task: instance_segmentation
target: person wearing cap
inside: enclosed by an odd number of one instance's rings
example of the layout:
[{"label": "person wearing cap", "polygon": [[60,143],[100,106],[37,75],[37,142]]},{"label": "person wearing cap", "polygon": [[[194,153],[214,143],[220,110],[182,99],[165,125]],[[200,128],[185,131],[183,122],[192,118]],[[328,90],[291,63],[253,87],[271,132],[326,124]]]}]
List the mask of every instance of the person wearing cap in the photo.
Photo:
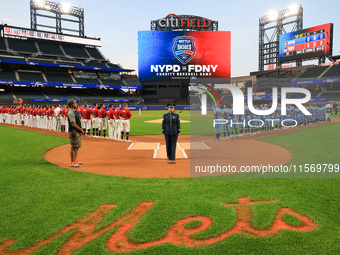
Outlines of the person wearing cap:
[{"label": "person wearing cap", "polygon": [[76,110],[78,107],[78,103],[74,100],[72,99],[68,101],[68,103],[69,111],[67,116],[68,118],[69,130],[68,128],[70,142],[71,144],[71,153],[70,151],[71,158],[71,162],[70,167],[78,167],[83,164],[77,161],[78,152],[81,147],[81,135],[85,133],[82,128],[81,125],[81,118],[80,114]]},{"label": "person wearing cap", "polygon": [[175,158],[177,142],[178,137],[180,133],[180,120],[179,115],[174,112],[174,110],[175,104],[171,103],[167,105],[169,112],[163,115],[162,129],[162,133],[164,134],[166,145],[167,157],[169,161],[167,162],[170,164],[175,164]]}]

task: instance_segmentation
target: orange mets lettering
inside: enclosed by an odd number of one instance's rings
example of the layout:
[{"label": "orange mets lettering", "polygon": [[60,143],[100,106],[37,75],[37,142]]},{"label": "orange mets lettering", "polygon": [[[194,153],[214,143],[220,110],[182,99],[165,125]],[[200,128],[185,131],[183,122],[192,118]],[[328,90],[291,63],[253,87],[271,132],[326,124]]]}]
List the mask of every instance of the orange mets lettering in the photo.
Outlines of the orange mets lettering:
[{"label": "orange mets lettering", "polygon": [[[270,203],[277,202],[276,200],[252,201],[247,197],[242,197],[238,199],[238,203],[226,203],[223,205],[234,207],[236,212],[236,223],[230,230],[218,236],[204,239],[197,239],[192,237],[193,234],[203,231],[211,225],[212,221],[209,217],[201,216],[196,216],[178,220],[168,231],[165,236],[157,240],[141,243],[132,242],[128,237],[130,232],[141,220],[147,212],[153,206],[153,202],[142,202],[114,222],[96,231],[95,230],[102,220],[111,210],[116,205],[102,205],[98,208],[75,222],[38,243],[28,248],[15,251],[9,251],[10,246],[15,242],[12,238],[0,243],[0,254],[6,255],[23,254],[32,254],[45,245],[51,242],[60,236],[72,230],[73,234],[66,240],[58,250],[56,254],[72,254],[85,245],[110,230],[116,228],[106,242],[107,250],[112,253],[126,253],[144,249],[166,243],[189,247],[203,247],[223,240],[235,234],[240,234],[255,237],[264,237],[273,235],[285,229],[288,230],[304,232],[314,230],[317,226],[311,219],[289,208],[284,207],[280,207],[277,213],[275,220],[271,226],[263,230],[254,228],[251,223],[252,217],[252,204],[261,203]],[[281,218],[287,214],[295,217],[302,222],[297,226],[290,225]],[[202,224],[195,228],[185,228],[186,224],[192,221],[200,221]]]}]

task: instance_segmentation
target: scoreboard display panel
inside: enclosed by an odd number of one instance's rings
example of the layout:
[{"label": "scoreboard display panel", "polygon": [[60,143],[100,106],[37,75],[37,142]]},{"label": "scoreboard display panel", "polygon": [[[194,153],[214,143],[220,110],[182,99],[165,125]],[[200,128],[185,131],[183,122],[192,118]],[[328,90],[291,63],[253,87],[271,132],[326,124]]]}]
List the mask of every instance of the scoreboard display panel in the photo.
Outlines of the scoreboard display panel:
[{"label": "scoreboard display panel", "polygon": [[302,59],[306,59],[315,57],[332,55],[332,48],[333,26],[332,22],[327,24],[321,25],[309,28],[280,35],[279,46],[279,57],[280,61],[285,61]]},{"label": "scoreboard display panel", "polygon": [[139,79],[142,81],[154,81],[184,79],[189,79],[194,77],[201,78],[229,78],[231,71],[231,64],[230,31],[138,31],[138,61]]}]

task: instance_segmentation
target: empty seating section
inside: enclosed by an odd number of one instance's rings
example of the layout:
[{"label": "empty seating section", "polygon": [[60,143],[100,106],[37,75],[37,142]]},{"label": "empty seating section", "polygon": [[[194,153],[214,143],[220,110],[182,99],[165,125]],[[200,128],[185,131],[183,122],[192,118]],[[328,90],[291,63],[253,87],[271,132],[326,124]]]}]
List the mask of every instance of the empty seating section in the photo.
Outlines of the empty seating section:
[{"label": "empty seating section", "polygon": [[43,93],[41,88],[35,88],[29,87],[31,88],[25,88],[15,89],[13,92],[17,98],[22,98],[24,101],[24,103],[30,103],[26,101],[28,100],[29,102],[32,98],[41,99],[46,99],[46,97]]},{"label": "empty seating section", "polygon": [[13,95],[8,93],[2,92],[0,92],[0,103],[3,104],[12,104],[13,100],[14,100]]},{"label": "empty seating section", "polygon": [[90,58],[90,57],[85,51],[83,47],[79,46],[64,44],[62,46],[66,54],[72,56],[72,57],[81,58]]},{"label": "empty seating section", "polygon": [[19,61],[25,61],[25,58],[24,57],[16,56],[0,56],[1,61],[2,60],[6,60]]},{"label": "empty seating section", "polygon": [[189,100],[191,105],[200,105],[201,103],[199,96],[194,95],[190,95],[190,100]]},{"label": "empty seating section", "polygon": [[91,56],[92,57],[99,60],[105,60],[98,50],[97,48],[86,48],[86,49]]},{"label": "empty seating section", "polygon": [[40,41],[39,40],[38,45],[39,47],[41,52],[45,55],[56,55],[56,56],[60,55],[64,55],[61,49],[59,44],[55,43],[51,43]]},{"label": "empty seating section", "polygon": [[15,51],[20,52],[31,53],[35,53],[38,51],[35,44],[35,41],[31,40],[25,40],[11,39],[7,38],[8,44],[9,44],[9,48]]},{"label": "empty seating section", "polygon": [[18,72],[20,79],[20,81],[28,81],[41,82],[45,82],[43,78],[41,73],[25,72]]},{"label": "empty seating section", "polygon": [[105,63],[101,62],[97,62],[91,61],[92,62],[85,63],[84,62],[85,66],[93,67],[108,68]]},{"label": "empty seating section", "polygon": [[73,99],[74,97],[73,95],[69,94],[60,94],[50,93],[49,95],[48,93],[48,98],[51,99]]},{"label": "empty seating section", "polygon": [[82,66],[81,62],[75,62],[61,61],[57,61],[56,63],[61,65],[65,65],[78,66]]},{"label": "empty seating section", "polygon": [[340,77],[340,64],[336,64],[338,65],[334,65],[321,77],[324,78],[333,78]]},{"label": "empty seating section", "polygon": [[63,83],[74,83],[73,79],[71,78],[70,74],[66,73],[49,73],[45,72],[45,75],[48,82]]},{"label": "empty seating section", "polygon": [[124,79],[124,80],[127,85],[134,86],[140,86],[141,85],[138,79]]},{"label": "empty seating section", "polygon": [[108,79],[104,79],[102,78],[101,80],[103,84],[108,85],[125,85],[122,80]]},{"label": "empty seating section", "polygon": [[10,80],[14,81],[12,80],[16,81],[18,79],[16,79],[14,71],[10,70],[3,70],[1,71],[0,72],[0,80]]},{"label": "empty seating section", "polygon": [[6,51],[6,47],[5,42],[4,40],[6,40],[2,37],[0,37],[0,50],[5,51]]},{"label": "empty seating section", "polygon": [[233,99],[231,95],[226,95],[221,98],[223,99],[221,99],[223,104],[226,105],[231,105],[233,103]]},{"label": "empty seating section", "polygon": [[110,63],[108,64],[109,68],[116,69],[122,69],[119,65]]},{"label": "empty seating section", "polygon": [[100,84],[99,80],[96,78],[75,78],[77,82],[77,83],[86,84]]},{"label": "empty seating section", "polygon": [[316,79],[329,67],[327,66],[315,66],[317,67],[312,67],[308,69],[303,73],[300,75],[298,79]]},{"label": "empty seating section", "polygon": [[39,59],[29,58],[28,61],[29,62],[45,63],[49,63],[53,64],[55,63],[51,60]]},{"label": "empty seating section", "polygon": [[15,94],[17,98],[22,98],[24,101],[25,103],[25,100],[29,100],[34,98],[35,99],[46,99],[46,97],[42,94],[38,94],[30,92],[26,92],[28,93],[17,93]]}]

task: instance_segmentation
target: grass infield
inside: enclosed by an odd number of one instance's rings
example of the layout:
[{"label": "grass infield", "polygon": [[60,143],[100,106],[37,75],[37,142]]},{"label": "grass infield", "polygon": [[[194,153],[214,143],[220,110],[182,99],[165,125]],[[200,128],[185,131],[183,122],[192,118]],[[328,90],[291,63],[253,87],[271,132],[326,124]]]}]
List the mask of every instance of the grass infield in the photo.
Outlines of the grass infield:
[{"label": "grass infield", "polygon": [[[191,216],[208,216],[214,221],[210,228],[193,236],[197,238],[205,238],[218,235],[232,228],[235,223],[235,211],[233,207],[226,207],[221,203],[235,203],[239,197],[249,196],[250,200],[260,200],[277,199],[278,203],[252,205],[253,216],[252,223],[255,228],[267,228],[272,224],[279,206],[288,207],[312,219],[318,225],[315,230],[307,232],[285,230],[272,236],[254,238],[237,234],[210,246],[190,248],[168,244],[164,244],[129,254],[317,254],[338,254],[340,249],[339,191],[340,185],[339,179],[235,179],[215,178],[137,179],[98,175],[73,171],[55,166],[44,160],[44,153],[51,148],[68,143],[68,139],[50,135],[0,126],[0,175],[0,242],[13,238],[18,241],[10,248],[14,250],[31,246],[70,224],[103,204],[117,204],[104,219],[98,228],[105,226],[126,213],[139,203],[145,201],[154,201],[154,205],[129,235],[130,240],[137,242],[145,242],[162,238],[177,220]],[[292,163],[305,160],[338,162],[339,156],[339,134],[340,124],[333,124],[271,137],[264,140],[287,147],[293,154]],[[105,244],[111,230],[80,249],[76,254],[109,254]],[[37,251],[36,254],[54,254],[71,233],[67,233]],[[293,225],[301,224],[298,220],[286,215],[284,220]],[[198,227],[199,221],[186,224],[188,229]],[[155,132],[151,128],[148,134]]]}]

